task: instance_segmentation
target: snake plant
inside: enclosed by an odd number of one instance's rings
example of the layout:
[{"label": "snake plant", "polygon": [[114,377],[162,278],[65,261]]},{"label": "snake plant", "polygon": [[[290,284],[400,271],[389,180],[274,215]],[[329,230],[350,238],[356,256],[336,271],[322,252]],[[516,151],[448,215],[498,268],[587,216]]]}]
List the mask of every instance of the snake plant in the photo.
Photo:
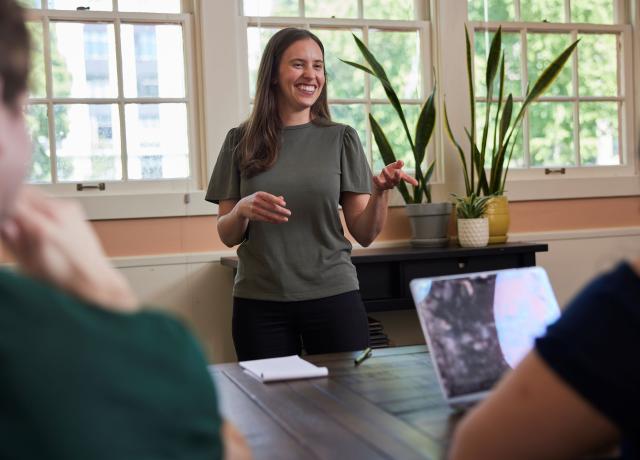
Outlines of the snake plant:
[{"label": "snake plant", "polygon": [[[414,177],[418,181],[418,186],[410,186],[414,189],[410,192],[406,184],[402,180],[397,186],[406,204],[421,204],[425,197],[427,202],[431,202],[430,180],[434,171],[435,160],[428,165],[426,172],[422,173],[422,164],[425,159],[426,151],[434,129],[436,116],[435,101],[435,84],[431,94],[421,109],[414,131],[416,137],[412,137],[405,115],[396,92],[393,88],[383,67],[363,42],[356,36],[352,34],[357,46],[365,60],[368,66],[340,59],[344,63],[368,73],[380,81],[389,100],[396,112],[402,124],[407,139],[413,154],[415,165]],[[373,115],[369,113],[369,121],[375,141],[385,164],[393,163],[398,159],[385,134],[383,129]]]},{"label": "snake plant", "polygon": [[[529,105],[542,95],[557,77],[579,42],[578,39],[568,47],[545,68],[531,88],[527,88],[521,108],[513,119],[513,97],[510,93],[505,100],[504,95],[505,64],[504,53],[501,49],[501,26],[492,40],[487,61],[485,80],[487,100],[485,109],[484,122],[480,144],[476,143],[476,120],[474,86],[472,76],[472,55],[468,30],[465,25],[466,51],[466,63],[469,88],[469,97],[471,113],[470,130],[464,129],[469,141],[471,150],[468,163],[465,152],[452,133],[447,113],[446,102],[444,106],[444,119],[446,131],[458,152],[462,166],[464,178],[466,195],[503,195],[507,175],[516,140],[525,112]],[[494,84],[496,76],[499,76],[497,101],[494,100]],[[497,104],[496,117],[492,120],[490,116],[491,106]],[[493,135],[493,149],[487,150],[488,135]],[[490,155],[489,175],[485,169],[487,155]]]}]

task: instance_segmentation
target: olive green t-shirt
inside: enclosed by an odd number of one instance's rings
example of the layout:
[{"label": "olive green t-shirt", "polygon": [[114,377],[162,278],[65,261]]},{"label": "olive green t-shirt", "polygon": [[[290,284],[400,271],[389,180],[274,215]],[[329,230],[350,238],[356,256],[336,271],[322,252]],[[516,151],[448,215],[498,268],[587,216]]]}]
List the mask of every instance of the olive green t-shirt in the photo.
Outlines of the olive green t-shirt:
[{"label": "olive green t-shirt", "polygon": [[206,197],[208,201],[218,203],[222,200],[238,200],[259,191],[283,196],[291,213],[288,222],[280,224],[251,221],[245,239],[238,248],[239,264],[233,291],[235,297],[275,301],[295,301],[322,298],[358,289],[358,279],[350,257],[352,246],[345,237],[339,214],[341,192],[371,193],[371,172],[356,131],[348,126],[333,123],[325,125],[308,123],[283,128],[280,151],[274,167],[250,178],[241,177],[235,150],[239,137],[238,129],[232,129],[225,140],[213,172]]},{"label": "olive green t-shirt", "polygon": [[83,303],[44,284],[0,269],[0,459],[94,460],[150,460],[173,459],[209,460],[222,458],[220,435],[221,419],[218,410],[215,389],[202,354],[193,337],[182,324],[161,313],[143,312],[132,314],[116,313]]}]

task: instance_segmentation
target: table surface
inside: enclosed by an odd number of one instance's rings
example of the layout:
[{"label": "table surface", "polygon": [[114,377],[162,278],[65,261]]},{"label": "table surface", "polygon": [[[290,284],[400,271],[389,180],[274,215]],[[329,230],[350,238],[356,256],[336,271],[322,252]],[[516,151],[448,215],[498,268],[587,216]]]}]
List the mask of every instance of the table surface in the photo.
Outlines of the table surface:
[{"label": "table surface", "polygon": [[438,459],[444,457],[452,427],[460,417],[447,406],[441,394],[428,352],[424,346],[415,346],[374,350],[372,357],[356,368],[353,361],[357,353],[342,353],[304,357],[309,361],[329,368],[329,377],[322,378],[264,384],[245,374],[237,363],[217,365],[210,368],[218,386],[222,414],[234,423],[247,438],[256,459],[327,459],[346,458],[351,460],[364,459]]}]

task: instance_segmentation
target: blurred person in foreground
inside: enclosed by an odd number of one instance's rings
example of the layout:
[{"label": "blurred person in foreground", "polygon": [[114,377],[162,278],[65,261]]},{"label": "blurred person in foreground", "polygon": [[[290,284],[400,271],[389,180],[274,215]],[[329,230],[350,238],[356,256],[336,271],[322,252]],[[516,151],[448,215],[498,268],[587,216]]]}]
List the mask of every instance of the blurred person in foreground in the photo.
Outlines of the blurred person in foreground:
[{"label": "blurred person in foreground", "polygon": [[505,376],[488,398],[470,412],[461,422],[455,432],[450,455],[450,459],[566,459],[583,458],[587,455],[613,452],[617,455],[615,446],[620,445],[620,459],[640,459],[640,360],[637,355],[640,348],[640,259],[621,263],[615,269],[593,280],[568,306],[559,320],[549,327],[545,335],[537,340],[535,347],[513,371]]},{"label": "blurred person in foreground", "polygon": [[220,418],[214,385],[207,370],[204,357],[194,338],[181,323],[161,313],[140,310],[138,301],[123,277],[110,266],[93,232],[76,204],[54,200],[21,185],[29,162],[30,143],[26,134],[23,110],[29,66],[30,44],[23,11],[13,0],[0,0],[0,240],[17,264],[20,274],[4,269],[0,270],[0,458],[59,459],[209,459],[250,457],[245,442],[235,429]]}]

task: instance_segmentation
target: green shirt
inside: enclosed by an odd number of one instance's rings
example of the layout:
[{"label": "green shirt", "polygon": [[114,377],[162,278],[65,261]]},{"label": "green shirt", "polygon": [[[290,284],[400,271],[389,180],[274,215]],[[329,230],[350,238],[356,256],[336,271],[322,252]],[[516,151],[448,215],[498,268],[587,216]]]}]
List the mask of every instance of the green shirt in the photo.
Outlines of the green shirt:
[{"label": "green shirt", "polygon": [[238,128],[232,129],[227,136],[214,169],[206,197],[208,201],[217,203],[221,200],[236,200],[260,191],[283,196],[291,213],[288,222],[279,224],[251,221],[244,240],[238,249],[239,263],[233,293],[235,297],[275,301],[294,301],[322,298],[358,289],[358,279],[350,257],[352,246],[344,235],[339,214],[341,192],[371,193],[371,173],[356,131],[348,126],[333,123],[326,125],[308,124],[286,127],[282,131],[281,149],[272,168],[250,178],[241,177],[235,151],[239,138]]},{"label": "green shirt", "polygon": [[214,387],[201,352],[194,339],[181,324],[161,313],[147,312],[120,314],[85,304],[43,284],[13,273],[0,270],[0,458],[21,459],[102,460],[217,459],[223,457],[219,431],[221,424]]}]

